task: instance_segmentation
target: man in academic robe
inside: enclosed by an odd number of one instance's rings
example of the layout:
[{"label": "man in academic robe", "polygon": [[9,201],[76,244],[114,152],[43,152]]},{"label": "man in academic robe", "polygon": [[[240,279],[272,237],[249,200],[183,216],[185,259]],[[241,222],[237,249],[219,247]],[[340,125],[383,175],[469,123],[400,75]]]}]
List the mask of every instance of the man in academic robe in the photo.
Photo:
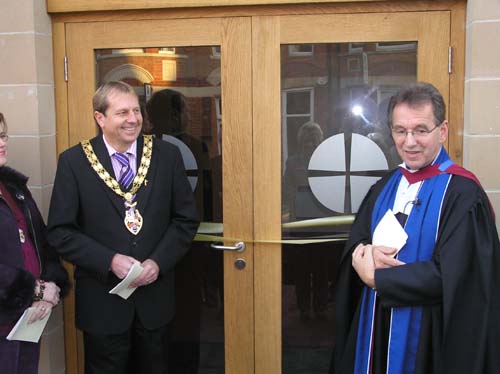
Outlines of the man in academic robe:
[{"label": "man in academic robe", "polygon": [[[492,209],[486,194],[472,174],[451,161],[443,146],[448,134],[444,100],[435,87],[426,83],[416,83],[404,88],[391,98],[388,110],[388,121],[397,150],[403,161],[402,165],[371,187],[359,210],[341,260],[336,299],[336,340],[330,373],[343,374],[374,373],[461,374],[500,373],[500,356],[497,351],[500,341],[500,246]],[[388,209],[392,211],[408,235],[407,241],[401,249],[372,244],[373,232]]]},{"label": "man in academic robe", "polygon": [[[178,148],[174,145],[141,134],[143,120],[137,95],[132,87],[123,82],[108,82],[98,89],[93,97],[94,117],[102,133],[94,138],[76,145],[61,154],[56,175],[49,214],[49,240],[64,259],[75,265],[75,291],[76,325],[84,332],[85,374],[123,374],[128,373],[167,374],[167,347],[169,335],[168,326],[174,314],[174,267],[187,251],[197,230],[198,220],[195,203]],[[127,299],[109,293],[129,272],[136,262],[144,269],[130,286],[138,288]]]}]

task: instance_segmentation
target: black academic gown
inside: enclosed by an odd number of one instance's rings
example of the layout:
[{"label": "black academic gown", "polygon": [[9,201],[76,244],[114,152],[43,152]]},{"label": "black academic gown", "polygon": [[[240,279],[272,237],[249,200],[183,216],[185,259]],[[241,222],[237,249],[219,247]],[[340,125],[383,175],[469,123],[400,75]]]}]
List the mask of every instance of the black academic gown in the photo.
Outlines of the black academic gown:
[{"label": "black academic gown", "polygon": [[[434,254],[431,261],[413,263],[387,269],[375,270],[375,281],[378,293],[378,303],[385,308],[404,306],[423,306],[423,312],[415,374],[459,374],[500,373],[500,356],[498,352],[500,341],[500,243],[488,199],[481,187],[471,180],[460,176],[453,176],[445,196]],[[367,194],[359,210],[341,260],[337,288],[335,326],[336,340],[330,373],[349,374],[354,372],[354,361],[361,296],[363,285],[350,263],[352,251],[360,243],[371,243],[370,223],[375,202],[391,175],[388,175],[374,185]]]}]

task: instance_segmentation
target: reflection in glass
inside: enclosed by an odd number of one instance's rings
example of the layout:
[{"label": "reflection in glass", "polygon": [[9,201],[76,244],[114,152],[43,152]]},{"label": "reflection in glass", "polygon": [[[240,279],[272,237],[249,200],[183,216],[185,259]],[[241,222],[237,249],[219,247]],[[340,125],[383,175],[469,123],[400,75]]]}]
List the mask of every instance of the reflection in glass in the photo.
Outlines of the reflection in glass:
[{"label": "reflection in glass", "polygon": [[[214,58],[214,51],[220,52],[220,46],[196,47],[174,47],[162,46],[155,48],[104,49],[95,51],[96,65],[96,86],[111,80],[123,80],[134,87],[139,96],[144,119],[144,131],[179,146],[188,178],[195,195],[201,221],[216,223],[222,223],[222,171],[220,92],[220,58]],[[211,250],[207,242],[194,242],[190,251],[175,268],[176,295],[176,314],[171,324],[172,340],[169,351],[169,373],[224,373],[224,320],[222,252]]]},{"label": "reflection in glass", "polygon": [[[283,356],[283,373],[327,373],[331,354],[335,341],[334,322],[335,285],[336,271],[345,240],[349,233],[351,221],[369,187],[400,162],[386,122],[386,111],[389,98],[401,85],[416,81],[417,63],[417,43],[397,42],[283,45],[281,49],[282,131],[282,223],[300,222],[292,229],[286,224],[281,235],[285,239],[330,238],[332,242],[297,245],[284,244],[282,253],[283,265],[283,314],[282,318]],[[311,225],[310,219],[332,217],[329,224]]]},{"label": "reflection in glass", "polygon": [[293,45],[288,45],[288,49],[290,56],[310,56],[314,53],[313,50],[313,44],[297,44]]}]

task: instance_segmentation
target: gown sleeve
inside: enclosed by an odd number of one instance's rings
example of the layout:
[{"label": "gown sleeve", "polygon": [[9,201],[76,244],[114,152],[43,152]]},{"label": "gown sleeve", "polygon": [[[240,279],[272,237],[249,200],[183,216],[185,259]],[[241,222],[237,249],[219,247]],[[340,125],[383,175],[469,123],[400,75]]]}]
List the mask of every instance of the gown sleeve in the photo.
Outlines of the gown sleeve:
[{"label": "gown sleeve", "polygon": [[453,320],[473,320],[464,324],[482,330],[481,321],[487,321],[489,311],[483,306],[489,304],[492,299],[494,282],[500,269],[496,269],[498,250],[498,236],[487,198],[483,191],[467,181],[457,177],[446,201],[440,222],[440,228],[433,257],[430,261],[418,262],[387,269],[380,269],[375,272],[375,282],[381,302],[387,307],[442,304],[444,328]]},{"label": "gown sleeve", "polygon": [[438,259],[436,258],[430,261],[413,263],[386,269],[380,269],[375,271],[375,282],[378,294],[383,305],[387,307],[426,305],[438,304],[442,302],[442,285],[440,265]]}]

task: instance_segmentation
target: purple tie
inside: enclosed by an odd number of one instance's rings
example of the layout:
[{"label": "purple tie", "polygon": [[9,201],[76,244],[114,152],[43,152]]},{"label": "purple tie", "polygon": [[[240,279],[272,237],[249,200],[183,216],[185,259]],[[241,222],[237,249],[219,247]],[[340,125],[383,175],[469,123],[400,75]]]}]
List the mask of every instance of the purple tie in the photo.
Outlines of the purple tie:
[{"label": "purple tie", "polygon": [[126,191],[129,189],[132,182],[134,178],[134,173],[130,166],[128,154],[126,153],[119,153],[117,152],[112,155],[120,164],[122,167],[120,176],[118,181],[122,189]]}]

